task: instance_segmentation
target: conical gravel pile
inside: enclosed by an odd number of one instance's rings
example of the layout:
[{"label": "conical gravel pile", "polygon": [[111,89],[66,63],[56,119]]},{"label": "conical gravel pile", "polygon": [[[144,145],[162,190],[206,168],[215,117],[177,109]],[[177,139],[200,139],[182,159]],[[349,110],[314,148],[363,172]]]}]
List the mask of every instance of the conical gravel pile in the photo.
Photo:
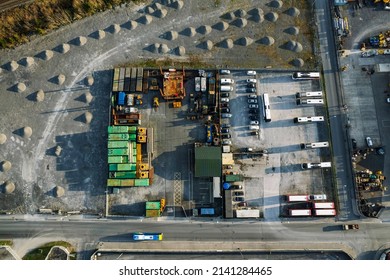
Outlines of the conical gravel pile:
[{"label": "conical gravel pile", "polygon": [[91,93],[90,92],[86,92],[84,95],[84,100],[87,104],[91,103],[91,102],[93,99],[93,97]]},{"label": "conical gravel pile", "polygon": [[251,10],[248,12],[248,14],[253,15],[264,15],[264,11],[260,8],[255,8]]},{"label": "conical gravel pile", "polygon": [[23,83],[20,83],[16,84],[16,91],[19,93],[24,92],[26,89],[26,85]]},{"label": "conical gravel pile", "polygon": [[299,33],[299,27],[293,26],[290,27],[286,29],[285,28],[285,32],[291,35],[298,35]]},{"label": "conical gravel pile", "polygon": [[4,189],[6,194],[10,194],[14,192],[15,190],[15,184],[11,181],[6,181],[4,185]]},{"label": "conical gravel pile", "polygon": [[88,86],[92,86],[94,84],[94,80],[93,76],[90,75],[86,77],[85,80],[85,84]]},{"label": "conical gravel pile", "polygon": [[237,44],[244,46],[248,46],[253,43],[253,39],[249,37],[241,37],[243,38],[239,38],[237,41]]},{"label": "conical gravel pile", "polygon": [[289,8],[286,12],[286,14],[287,14],[293,17],[296,17],[300,15],[300,10],[295,7],[293,7]]},{"label": "conical gravel pile", "polygon": [[41,89],[39,90],[38,90],[36,94],[36,98],[35,98],[37,102],[41,102],[44,101],[45,95],[44,91]]},{"label": "conical gravel pile", "polygon": [[299,58],[295,58],[297,59],[293,59],[291,63],[292,65],[298,67],[302,67],[304,66],[304,62],[303,59]]},{"label": "conical gravel pile", "polygon": [[153,17],[149,15],[145,15],[141,17],[140,17],[138,21],[143,24],[147,25],[151,23],[153,21]]},{"label": "conical gravel pile", "polygon": [[289,41],[285,44],[285,48],[291,51],[297,52],[301,52],[303,49],[302,45],[298,42],[291,40]]},{"label": "conical gravel pile", "polygon": [[195,28],[191,27],[187,27],[189,28],[185,28],[181,33],[183,35],[190,37],[192,37],[196,35],[196,31]]},{"label": "conical gravel pile", "polygon": [[249,18],[249,19],[253,21],[258,23],[262,23],[264,20],[264,16],[261,14],[256,14],[252,16]]},{"label": "conical gravel pile", "polygon": [[6,172],[10,170],[12,166],[12,165],[10,161],[6,161],[6,160],[2,162],[1,163],[1,171]]},{"label": "conical gravel pile", "polygon": [[167,14],[168,13],[166,9],[159,9],[154,12],[154,16],[156,16],[158,18],[164,18]]},{"label": "conical gravel pile", "polygon": [[174,31],[170,31],[165,34],[165,38],[168,40],[176,40],[178,37],[178,32]]},{"label": "conical gravel pile", "polygon": [[111,32],[114,34],[119,33],[121,29],[120,25],[118,24],[113,24],[110,28]]},{"label": "conical gravel pile", "polygon": [[82,46],[86,44],[87,42],[87,38],[83,36],[80,36],[76,38],[74,42],[75,42],[75,45],[80,46]]},{"label": "conical gravel pile", "polygon": [[105,31],[101,30],[98,30],[96,33],[96,39],[100,40],[105,38],[106,34],[105,35]]},{"label": "conical gravel pile", "polygon": [[160,44],[158,43],[153,43],[155,44],[151,44],[148,48],[149,51],[153,53],[158,53],[159,51]]},{"label": "conical gravel pile", "polygon": [[269,12],[271,13],[267,13],[265,16],[266,19],[271,22],[276,22],[278,18],[278,14],[274,12]]},{"label": "conical gravel pile", "polygon": [[7,69],[10,71],[12,71],[12,72],[17,70],[19,66],[19,65],[16,61],[12,61],[7,65]]},{"label": "conical gravel pile", "polygon": [[6,135],[1,133],[0,136],[0,145],[5,144],[7,140],[7,139]]},{"label": "conical gravel pile", "polygon": [[173,8],[179,10],[183,8],[184,4],[184,2],[180,0],[178,0],[174,2],[173,1],[172,6]]},{"label": "conical gravel pile", "polygon": [[41,56],[43,60],[50,60],[53,56],[53,51],[49,50],[45,50],[44,53],[43,51]]},{"label": "conical gravel pile", "polygon": [[247,20],[244,18],[239,18],[237,19],[232,22],[232,25],[234,25],[240,28],[245,27],[247,24]]},{"label": "conical gravel pile", "polygon": [[224,31],[228,29],[229,28],[229,24],[227,22],[221,21],[217,23],[212,27],[215,29],[220,31]]},{"label": "conical gravel pile", "polygon": [[271,1],[269,4],[269,6],[273,7],[274,8],[281,8],[283,6],[283,2],[279,0],[273,0],[275,1]]},{"label": "conical gravel pile", "polygon": [[26,67],[31,67],[35,62],[35,61],[33,57],[27,57],[23,59],[22,60],[22,64]]},{"label": "conical gravel pile", "polygon": [[234,44],[234,43],[232,39],[226,39],[224,40],[220,43],[220,45],[221,47],[229,49],[233,48]]},{"label": "conical gravel pile", "polygon": [[275,39],[273,37],[267,36],[262,38],[258,41],[262,44],[267,45],[269,46],[274,44],[275,43]]},{"label": "conical gravel pile", "polygon": [[169,52],[169,47],[165,44],[161,44],[159,47],[158,52],[159,50],[159,53],[165,54]]},{"label": "conical gravel pile", "polygon": [[153,7],[149,6],[148,5],[145,9],[145,12],[149,14],[153,14],[155,11],[155,9]]},{"label": "conical gravel pile", "polygon": [[204,26],[200,26],[197,30],[197,32],[204,35],[209,34],[212,30],[211,26],[207,25],[202,25]]},{"label": "conical gravel pile", "polygon": [[55,197],[62,197],[65,193],[65,192],[64,188],[60,186],[56,186],[54,189],[54,193]]},{"label": "conical gravel pile", "polygon": [[65,54],[63,53],[67,53],[70,49],[70,45],[66,43],[62,44],[58,47],[59,52]]},{"label": "conical gravel pile", "polygon": [[60,74],[56,77],[56,82],[58,85],[62,85],[65,81],[66,77],[64,76],[66,75]]},{"label": "conical gravel pile", "polygon": [[178,47],[177,47],[175,51],[177,55],[182,56],[184,56],[186,52],[185,48],[184,46],[180,46]]},{"label": "conical gravel pile", "polygon": [[235,11],[234,14],[236,17],[241,17],[241,18],[246,16],[246,14],[247,14],[245,10],[241,9],[239,9]]},{"label": "conical gravel pile", "polygon": [[27,139],[31,137],[32,135],[32,128],[28,126],[27,126],[23,128],[22,133],[22,137]]},{"label": "conical gravel pile", "polygon": [[86,112],[84,115],[84,121],[86,124],[90,124],[92,120],[93,116],[91,112]]}]

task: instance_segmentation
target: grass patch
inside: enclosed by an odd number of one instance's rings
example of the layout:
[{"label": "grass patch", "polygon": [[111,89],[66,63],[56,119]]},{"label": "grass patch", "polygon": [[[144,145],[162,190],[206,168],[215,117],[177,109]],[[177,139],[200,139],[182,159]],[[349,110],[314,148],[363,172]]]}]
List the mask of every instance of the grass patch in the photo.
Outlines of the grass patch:
[{"label": "grass patch", "polygon": [[8,246],[12,247],[13,245],[13,241],[9,240],[0,240],[0,246]]},{"label": "grass patch", "polygon": [[33,36],[46,34],[50,31],[71,23],[75,21],[92,15],[99,12],[110,9],[121,4],[132,2],[138,3],[139,0],[62,0],[40,0],[32,3],[10,9],[0,13],[0,49],[12,48],[29,41]]},{"label": "grass patch", "polygon": [[57,242],[53,242],[47,243],[38,248],[35,249],[26,254],[23,258],[23,260],[45,260],[50,250],[53,246],[61,246],[66,247],[68,251],[72,253],[74,252],[74,248],[73,247],[70,243],[63,241],[55,241]]},{"label": "grass patch", "polygon": [[178,69],[184,67],[184,68],[193,69],[199,69],[204,68],[204,69],[216,67],[212,65],[201,61],[201,59],[196,55],[189,55],[189,59],[181,61],[182,60],[176,60],[171,58],[157,59],[149,59],[138,62],[129,63],[127,64],[119,65],[116,67],[137,67],[152,68],[165,67],[163,68],[170,67],[176,68]]}]

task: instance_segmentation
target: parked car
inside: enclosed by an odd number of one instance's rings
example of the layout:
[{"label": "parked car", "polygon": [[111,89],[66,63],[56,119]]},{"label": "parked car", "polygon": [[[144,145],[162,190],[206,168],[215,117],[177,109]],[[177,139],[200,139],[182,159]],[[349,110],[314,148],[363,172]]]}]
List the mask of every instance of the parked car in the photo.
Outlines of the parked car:
[{"label": "parked car", "polygon": [[221,116],[223,118],[231,118],[232,116],[232,114],[228,113],[222,113]]},{"label": "parked car", "polygon": [[229,98],[221,98],[221,102],[229,102],[230,101]]},{"label": "parked car", "polygon": [[221,103],[221,107],[228,108],[229,107],[229,103]]},{"label": "parked car", "polygon": [[242,191],[234,191],[233,194],[235,196],[244,196],[244,192]]},{"label": "parked car", "polygon": [[226,108],[222,108],[221,111],[223,113],[230,113],[230,110],[227,106]]},{"label": "parked car", "polygon": [[225,145],[231,145],[232,144],[231,140],[225,139],[223,141],[222,139],[222,144]]},{"label": "parked car", "polygon": [[223,134],[229,133],[229,129],[227,128],[222,128],[221,131],[222,135]]},{"label": "parked car", "polygon": [[241,202],[237,204],[239,207],[247,207],[248,206],[247,202],[243,201],[245,202]]},{"label": "parked car", "polygon": [[255,79],[247,79],[246,82],[249,83],[255,83],[258,81]]},{"label": "parked car", "polygon": [[232,126],[229,124],[225,124],[227,123],[223,124],[220,126],[223,128],[229,128]]},{"label": "parked car", "polygon": [[372,147],[373,146],[373,142],[371,138],[372,137],[366,137],[366,142],[368,147]]},{"label": "parked car", "polygon": [[256,99],[248,98],[248,103],[258,103],[258,100]]},{"label": "parked car", "polygon": [[318,194],[316,195],[309,195],[309,199],[312,200],[326,200],[327,198],[326,194]]},{"label": "parked car", "polygon": [[260,107],[256,104],[249,104],[249,106],[248,104],[249,108],[258,108]]},{"label": "parked car", "polygon": [[251,109],[250,108],[249,113],[254,114],[258,114],[259,112],[259,110],[257,109]]},{"label": "parked car", "polygon": [[231,137],[231,135],[229,134],[222,134],[221,138],[222,136],[222,139],[230,139]]},{"label": "parked car", "polygon": [[258,131],[251,131],[250,134],[251,135],[255,136],[259,134]]},{"label": "parked car", "polygon": [[257,92],[256,88],[248,88],[247,87],[246,92],[251,93],[256,93]]},{"label": "parked car", "polygon": [[250,125],[259,125],[259,121],[255,120],[254,121],[250,121]]},{"label": "parked car", "polygon": [[256,99],[259,97],[255,94],[252,94],[247,97],[250,98]]},{"label": "parked car", "polygon": [[249,88],[256,88],[256,84],[252,83],[248,83],[247,86]]},{"label": "parked car", "polygon": [[227,169],[233,169],[233,165],[225,165],[223,166]]},{"label": "parked car", "polygon": [[230,70],[225,69],[221,69],[223,70],[220,70],[220,74],[227,75],[231,74],[230,73]]},{"label": "parked car", "polygon": [[242,189],[242,185],[231,185],[231,189],[235,190],[240,189]]},{"label": "parked car", "polygon": [[390,103],[390,98],[387,98],[386,101],[386,103]]},{"label": "parked car", "polygon": [[234,198],[233,196],[233,201],[236,202],[243,202],[245,200],[243,196],[235,196]]},{"label": "parked car", "polygon": [[249,115],[249,119],[253,121],[254,120],[259,120],[259,117],[256,115]]},{"label": "parked car", "polygon": [[256,75],[256,71],[250,70],[249,70],[245,73],[248,75]]},{"label": "parked car", "polygon": [[223,92],[219,95],[222,97],[229,97],[229,92]]}]

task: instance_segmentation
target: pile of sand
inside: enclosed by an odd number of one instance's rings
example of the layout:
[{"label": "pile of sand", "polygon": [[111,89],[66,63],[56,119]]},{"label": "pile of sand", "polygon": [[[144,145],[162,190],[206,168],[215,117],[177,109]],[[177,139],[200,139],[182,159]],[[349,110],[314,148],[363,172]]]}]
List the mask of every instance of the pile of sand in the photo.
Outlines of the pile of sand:
[{"label": "pile of sand", "polygon": [[40,102],[44,101],[45,95],[44,91],[41,89],[37,91],[35,99],[36,99],[36,101]]}]

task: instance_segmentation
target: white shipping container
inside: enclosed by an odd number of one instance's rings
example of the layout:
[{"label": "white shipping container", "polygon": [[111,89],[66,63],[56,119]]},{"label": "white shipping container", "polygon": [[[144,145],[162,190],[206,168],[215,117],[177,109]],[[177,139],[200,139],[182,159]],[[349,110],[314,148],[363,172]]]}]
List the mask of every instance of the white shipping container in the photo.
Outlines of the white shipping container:
[{"label": "white shipping container", "polygon": [[317,216],[335,216],[336,214],[336,210],[334,209],[315,209],[314,211],[314,215]]},{"label": "white shipping container", "polygon": [[332,209],[336,208],[333,206],[335,206],[333,202],[316,202],[314,203],[313,204],[313,208],[316,209]]},{"label": "white shipping container", "polygon": [[309,209],[291,209],[289,210],[290,216],[311,216],[311,210]]},{"label": "white shipping container", "polygon": [[309,199],[308,195],[288,195],[287,197],[287,201],[290,202],[301,202],[308,201]]}]

